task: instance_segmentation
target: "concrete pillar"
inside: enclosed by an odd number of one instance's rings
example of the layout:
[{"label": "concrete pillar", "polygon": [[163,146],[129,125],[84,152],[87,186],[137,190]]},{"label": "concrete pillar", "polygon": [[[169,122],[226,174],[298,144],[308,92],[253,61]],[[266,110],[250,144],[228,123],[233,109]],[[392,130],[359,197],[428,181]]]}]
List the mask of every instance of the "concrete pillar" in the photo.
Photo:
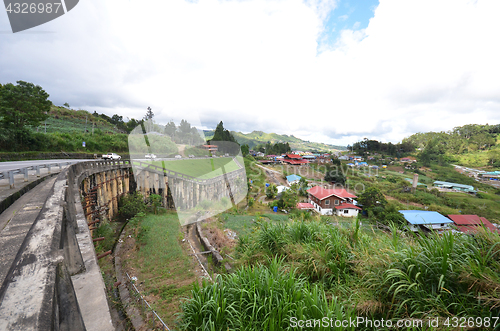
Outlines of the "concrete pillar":
[{"label": "concrete pillar", "polygon": [[118,210],[118,189],[117,184],[118,186],[117,177],[117,171],[115,170],[111,170],[113,171],[110,171],[111,178],[110,182],[111,194],[111,204],[110,215],[110,219],[112,219],[116,214]]},{"label": "concrete pillar", "polygon": [[112,202],[112,197],[113,199],[112,192],[112,171],[106,171],[105,176],[106,174],[106,200],[108,211],[108,220],[112,219],[113,212],[112,207],[113,209]]}]

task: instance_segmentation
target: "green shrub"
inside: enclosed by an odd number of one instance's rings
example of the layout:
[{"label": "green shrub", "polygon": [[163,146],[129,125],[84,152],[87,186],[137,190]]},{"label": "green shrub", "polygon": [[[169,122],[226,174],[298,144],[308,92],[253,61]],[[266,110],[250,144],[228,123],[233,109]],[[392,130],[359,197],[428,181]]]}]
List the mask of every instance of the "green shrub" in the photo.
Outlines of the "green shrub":
[{"label": "green shrub", "polygon": [[129,219],[133,217],[137,214],[145,211],[146,207],[145,202],[144,204],[144,199],[140,193],[134,192],[135,193],[125,195],[120,198],[118,212],[119,216],[123,219]]}]

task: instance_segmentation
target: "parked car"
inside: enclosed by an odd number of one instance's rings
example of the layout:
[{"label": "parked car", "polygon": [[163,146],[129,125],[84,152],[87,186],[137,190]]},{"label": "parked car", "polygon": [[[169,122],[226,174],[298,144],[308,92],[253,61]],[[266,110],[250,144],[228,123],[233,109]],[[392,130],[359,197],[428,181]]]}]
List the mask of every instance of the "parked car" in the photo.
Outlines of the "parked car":
[{"label": "parked car", "polygon": [[109,154],[104,154],[102,155],[102,159],[115,160],[120,160],[121,158],[121,156],[115,153],[107,153]]},{"label": "parked car", "polygon": [[192,155],[189,155],[189,158],[194,158],[196,156]]},{"label": "parked car", "polygon": [[150,159],[155,159],[158,157],[154,154],[147,154],[146,153],[145,158]]},{"label": "parked car", "polygon": [[176,159],[180,159],[183,157],[180,155],[176,155],[175,157]]}]

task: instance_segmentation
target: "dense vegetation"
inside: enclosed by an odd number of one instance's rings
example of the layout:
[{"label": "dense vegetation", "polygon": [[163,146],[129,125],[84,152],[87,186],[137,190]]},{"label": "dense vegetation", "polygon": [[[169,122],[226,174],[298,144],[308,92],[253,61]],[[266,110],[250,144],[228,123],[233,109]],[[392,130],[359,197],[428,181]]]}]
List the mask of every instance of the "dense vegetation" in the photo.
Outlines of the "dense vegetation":
[{"label": "dense vegetation", "polygon": [[254,147],[254,150],[260,152],[264,153],[267,155],[280,155],[282,154],[291,152],[291,149],[289,143],[287,142],[284,143],[278,142],[274,144],[268,141],[268,142],[264,144],[260,144]]},{"label": "dense vegetation", "polygon": [[[433,162],[441,164],[452,162],[458,162],[462,161],[466,165],[491,165],[496,167],[500,167],[500,149],[497,143],[500,131],[500,124],[494,125],[485,125],[471,124],[453,128],[451,131],[419,133],[414,134],[406,138],[400,143],[396,144],[388,143],[384,143],[374,140],[370,140],[366,138],[362,141],[354,143],[352,147],[354,151],[364,156],[376,153],[400,157],[409,153],[417,152],[418,159],[423,165],[428,166]],[[480,163],[468,161],[463,155],[472,155],[476,158],[479,157],[484,161]]]},{"label": "dense vegetation", "polygon": [[[435,235],[421,236],[402,233],[393,225],[391,233],[385,233],[357,223],[353,225],[333,226],[327,223],[332,219],[316,217],[308,221],[296,220],[288,222],[260,222],[252,233],[240,238],[238,248],[238,263],[243,266],[235,274],[219,276],[217,283],[194,287],[192,298],[183,305],[182,325],[185,330],[237,330],[244,324],[246,330],[261,330],[263,324],[274,330],[293,330],[291,317],[302,319],[320,319],[325,316],[341,320],[356,316],[376,320],[420,319],[441,318],[440,329],[453,329],[443,327],[446,317],[481,317],[481,323],[498,315],[500,311],[500,236],[487,232],[481,232],[475,237],[450,233],[441,236]],[[359,326],[355,330],[385,330],[390,329]],[[318,326],[306,329],[313,330],[329,329]]]}]

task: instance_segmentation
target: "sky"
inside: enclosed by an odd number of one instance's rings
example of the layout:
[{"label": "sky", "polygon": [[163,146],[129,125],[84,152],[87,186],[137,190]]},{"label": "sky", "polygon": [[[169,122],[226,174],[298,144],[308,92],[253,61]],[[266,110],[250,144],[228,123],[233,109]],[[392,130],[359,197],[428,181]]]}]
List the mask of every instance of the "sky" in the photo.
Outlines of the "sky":
[{"label": "sky", "polygon": [[156,122],[165,124],[172,119],[177,122],[184,118],[204,128],[214,128],[221,120],[229,130],[245,132],[256,130],[293,135],[310,141],[347,145],[365,138],[395,143],[416,132],[441,131],[465,124],[496,124],[500,122],[500,48],[498,44],[500,0],[224,0],[170,1],[136,0],[81,0],[75,8],[55,20],[13,35],[6,12],[0,11],[0,84],[23,80],[42,86],[56,105],[69,103],[72,108],[141,119],[149,106],[154,110]]}]

